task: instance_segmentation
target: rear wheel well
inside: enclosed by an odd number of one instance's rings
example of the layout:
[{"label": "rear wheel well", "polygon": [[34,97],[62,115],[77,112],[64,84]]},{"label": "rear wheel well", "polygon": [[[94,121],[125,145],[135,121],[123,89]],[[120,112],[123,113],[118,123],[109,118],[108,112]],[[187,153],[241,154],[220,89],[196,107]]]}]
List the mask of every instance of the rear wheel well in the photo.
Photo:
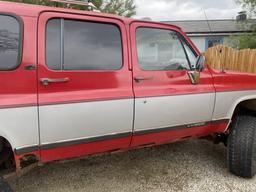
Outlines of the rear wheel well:
[{"label": "rear wheel well", "polygon": [[15,160],[13,151],[11,145],[8,140],[3,137],[0,136],[0,173],[1,175],[7,173],[7,172],[15,170]]}]

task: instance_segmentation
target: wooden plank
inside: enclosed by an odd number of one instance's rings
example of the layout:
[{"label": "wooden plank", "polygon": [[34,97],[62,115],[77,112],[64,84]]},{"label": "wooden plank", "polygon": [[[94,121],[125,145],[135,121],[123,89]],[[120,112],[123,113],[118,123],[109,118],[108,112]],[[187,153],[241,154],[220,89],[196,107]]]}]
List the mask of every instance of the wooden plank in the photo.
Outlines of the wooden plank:
[{"label": "wooden plank", "polygon": [[215,69],[220,70],[223,68],[226,70],[230,70],[239,71],[243,72],[256,73],[256,49],[251,50],[251,49],[238,50],[228,47],[224,45],[218,45],[208,49],[205,53],[206,61],[209,66]]}]

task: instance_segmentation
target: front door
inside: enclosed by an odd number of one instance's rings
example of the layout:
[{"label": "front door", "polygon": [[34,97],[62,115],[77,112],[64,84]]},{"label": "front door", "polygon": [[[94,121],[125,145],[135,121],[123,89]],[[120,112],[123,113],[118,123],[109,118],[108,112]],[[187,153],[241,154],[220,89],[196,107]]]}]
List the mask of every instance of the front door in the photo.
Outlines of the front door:
[{"label": "front door", "polygon": [[115,19],[76,15],[72,14],[52,13],[48,12],[41,15],[39,21],[39,61],[38,76],[39,80],[38,84],[39,96],[40,136],[42,161],[47,161],[90,154],[95,153],[116,150],[128,147],[131,139],[133,120],[133,107],[134,101],[132,89],[132,76],[128,66],[127,39],[125,29],[125,25],[120,21]]},{"label": "front door", "polygon": [[134,49],[132,50],[133,58],[134,83],[135,101],[135,114],[134,135],[132,145],[135,146],[149,144],[156,144],[167,143],[171,141],[196,134],[207,134],[209,130],[208,124],[211,122],[214,105],[215,95],[211,74],[207,68],[202,71],[199,85],[193,85],[187,73],[195,66],[198,52],[192,49],[193,45],[178,28],[159,24],[151,24],[136,22],[131,25],[132,42]]}]

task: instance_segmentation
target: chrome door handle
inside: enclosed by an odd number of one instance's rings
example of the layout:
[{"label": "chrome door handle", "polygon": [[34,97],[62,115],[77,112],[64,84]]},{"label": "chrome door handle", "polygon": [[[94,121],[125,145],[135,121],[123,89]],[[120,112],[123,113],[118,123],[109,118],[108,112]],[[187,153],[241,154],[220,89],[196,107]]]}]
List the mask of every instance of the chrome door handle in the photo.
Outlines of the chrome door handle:
[{"label": "chrome door handle", "polygon": [[142,81],[147,80],[151,80],[155,77],[151,76],[149,77],[134,77],[135,82],[140,83]]},{"label": "chrome door handle", "polygon": [[41,78],[40,81],[42,84],[42,85],[47,86],[51,83],[64,83],[69,81],[71,80],[67,77],[65,78],[55,78],[57,79],[53,78]]}]

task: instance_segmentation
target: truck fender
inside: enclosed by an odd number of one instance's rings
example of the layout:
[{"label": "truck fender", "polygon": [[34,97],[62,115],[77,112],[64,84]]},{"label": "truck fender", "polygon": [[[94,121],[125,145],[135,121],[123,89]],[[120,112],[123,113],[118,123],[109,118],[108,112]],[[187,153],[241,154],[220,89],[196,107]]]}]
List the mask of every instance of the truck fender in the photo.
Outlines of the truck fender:
[{"label": "truck fender", "polygon": [[231,118],[230,119],[232,118],[236,109],[241,103],[245,101],[256,100],[256,94],[252,94],[254,95],[249,95],[240,97],[236,100],[230,108],[230,109],[227,115],[229,115],[227,116]]}]

